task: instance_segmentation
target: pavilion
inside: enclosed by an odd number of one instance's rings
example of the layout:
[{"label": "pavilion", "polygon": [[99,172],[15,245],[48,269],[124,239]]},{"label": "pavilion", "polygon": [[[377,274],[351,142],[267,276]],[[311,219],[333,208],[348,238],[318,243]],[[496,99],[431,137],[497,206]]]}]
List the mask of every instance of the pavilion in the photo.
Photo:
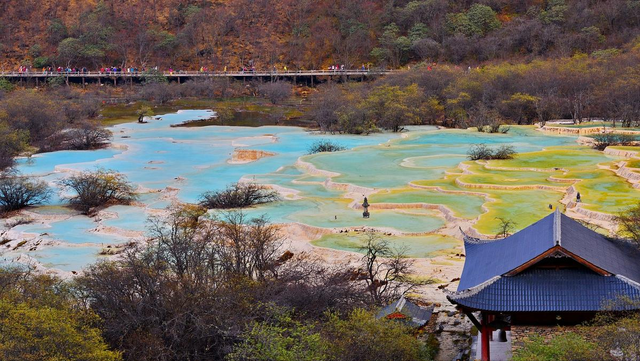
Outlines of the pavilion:
[{"label": "pavilion", "polygon": [[[609,239],[557,211],[515,234],[503,239],[493,240],[482,240],[464,235],[466,258],[457,292],[450,294],[447,298],[467,315],[481,333],[482,361],[490,361],[489,340],[494,329],[509,329],[511,325],[540,325],[577,324],[591,319],[598,311],[627,311],[640,309],[640,250],[633,245],[622,241]],[[481,314],[480,321],[472,314],[477,311]]]}]

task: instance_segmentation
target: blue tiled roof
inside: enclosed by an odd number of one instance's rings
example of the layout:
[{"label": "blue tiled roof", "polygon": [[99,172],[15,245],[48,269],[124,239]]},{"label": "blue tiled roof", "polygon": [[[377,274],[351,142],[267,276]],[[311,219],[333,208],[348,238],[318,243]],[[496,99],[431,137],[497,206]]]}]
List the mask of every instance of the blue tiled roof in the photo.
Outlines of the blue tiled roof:
[{"label": "blue tiled roof", "polygon": [[458,289],[459,291],[474,287],[492,278],[509,272],[557,245],[598,267],[615,275],[621,275],[640,283],[640,253],[636,247],[620,242],[612,241],[586,227],[557,211],[550,215],[509,237],[498,240],[484,241],[465,237],[466,259]]},{"label": "blue tiled roof", "polygon": [[552,214],[509,237],[494,241],[473,242],[465,239],[466,258],[458,290],[468,289],[484,282],[494,277],[508,272],[539,255],[555,245],[553,237],[553,228],[554,218]]},{"label": "blue tiled roof", "polygon": [[605,270],[610,273],[617,275],[621,275],[640,283],[640,253],[637,247],[626,242],[608,240],[603,236],[585,227],[578,222],[562,214],[560,223],[561,235],[560,246],[568,251]]},{"label": "blue tiled roof", "polygon": [[640,301],[640,285],[624,277],[610,276],[603,276],[586,269],[565,269],[560,271],[553,269],[531,269],[514,276],[498,276],[482,285],[447,296],[451,302],[473,309],[501,312],[574,311],[624,310],[637,309]]}]

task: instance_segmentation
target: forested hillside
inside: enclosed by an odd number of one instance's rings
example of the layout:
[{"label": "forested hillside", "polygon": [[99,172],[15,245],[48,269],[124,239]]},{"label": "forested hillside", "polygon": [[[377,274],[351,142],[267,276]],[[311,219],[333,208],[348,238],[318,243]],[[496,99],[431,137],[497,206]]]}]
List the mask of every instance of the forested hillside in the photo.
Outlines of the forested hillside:
[{"label": "forested hillside", "polygon": [[359,67],[362,63],[392,67],[422,61],[472,64],[493,59],[526,60],[536,57],[561,57],[621,47],[637,36],[640,25],[640,0],[404,0],[42,0],[0,1],[0,63],[6,70],[24,66],[63,66],[97,68],[102,66],[171,67],[178,69],[197,69],[204,66],[214,70],[252,65],[259,69],[286,66],[290,69],[308,69],[343,63],[346,67]]}]

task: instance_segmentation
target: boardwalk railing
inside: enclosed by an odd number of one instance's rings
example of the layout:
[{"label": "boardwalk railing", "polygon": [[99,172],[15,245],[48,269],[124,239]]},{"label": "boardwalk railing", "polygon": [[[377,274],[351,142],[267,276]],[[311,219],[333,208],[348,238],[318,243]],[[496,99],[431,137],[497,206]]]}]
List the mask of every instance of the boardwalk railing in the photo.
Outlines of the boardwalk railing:
[{"label": "boardwalk railing", "polygon": [[[392,73],[392,70],[371,70],[352,69],[348,70],[310,70],[288,71],[209,71],[205,72],[195,71],[177,71],[173,72],[165,71],[160,74],[168,78],[177,77],[289,77],[322,76],[361,76],[382,75]],[[36,71],[22,72],[12,71],[10,72],[0,72],[0,77],[9,78],[29,78],[58,77],[81,78],[120,77],[130,77],[135,78],[154,75],[141,72],[128,72],[124,71],[120,72],[98,72],[94,71],[88,72],[48,72]]]}]

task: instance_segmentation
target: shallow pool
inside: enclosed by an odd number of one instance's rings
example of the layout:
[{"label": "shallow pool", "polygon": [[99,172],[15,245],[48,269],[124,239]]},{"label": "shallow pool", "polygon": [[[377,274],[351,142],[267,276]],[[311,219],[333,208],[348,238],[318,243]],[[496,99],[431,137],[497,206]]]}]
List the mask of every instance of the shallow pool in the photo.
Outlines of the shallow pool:
[{"label": "shallow pool", "polygon": [[[242,179],[285,188],[287,196],[280,201],[247,209],[249,217],[267,216],[274,223],[297,222],[316,227],[339,229],[364,226],[399,231],[406,235],[389,238],[394,245],[407,247],[414,257],[430,257],[435,251],[451,248],[459,241],[434,233],[447,224],[442,212],[403,205],[394,209],[371,208],[371,218],[363,219],[362,210],[352,207],[354,201],[358,203],[369,193],[371,203],[424,203],[445,205],[455,217],[477,221],[474,228],[489,235],[496,231],[496,219],[518,214],[517,228],[522,228],[547,213],[549,204],[556,205],[570,184],[556,178],[583,179],[576,187],[593,203],[584,206],[595,210],[618,209],[638,193],[612,172],[597,168],[621,159],[575,145],[576,137],[541,134],[530,127],[513,127],[508,134],[487,134],[469,130],[438,130],[434,127],[410,127],[410,132],[402,134],[383,133],[365,136],[317,134],[295,127],[243,127],[213,126],[192,128],[170,127],[185,120],[210,118],[212,111],[192,110],[163,115],[145,124],[130,123],[113,126],[114,146],[103,150],[75,152],[66,151],[44,154],[18,160],[18,170],[25,174],[43,177],[56,191],[47,206],[33,210],[45,216],[69,215],[67,219],[47,224],[40,222],[15,227],[13,231],[36,234],[39,238],[64,241],[61,246],[47,247],[28,253],[43,263],[55,268],[76,270],[96,259],[101,246],[129,241],[125,236],[90,232],[101,225],[113,231],[145,231],[147,218],[177,201],[197,202],[202,193],[223,188]],[[136,206],[116,206],[105,209],[110,215],[99,221],[81,216],[71,216],[68,209],[61,207],[66,202],[57,182],[74,171],[91,170],[100,167],[124,173],[142,192]],[[491,161],[486,165],[465,161],[468,148],[481,142],[493,147],[512,145],[519,153],[513,160]],[[358,235],[331,235],[314,242],[317,246],[356,251],[361,241]],[[269,152],[274,155],[241,164],[230,162],[235,149],[248,149]],[[307,155],[311,144],[324,138],[344,146],[346,151]],[[523,190],[494,188],[511,185],[530,187]],[[531,189],[538,186],[555,187],[551,189]]]}]

